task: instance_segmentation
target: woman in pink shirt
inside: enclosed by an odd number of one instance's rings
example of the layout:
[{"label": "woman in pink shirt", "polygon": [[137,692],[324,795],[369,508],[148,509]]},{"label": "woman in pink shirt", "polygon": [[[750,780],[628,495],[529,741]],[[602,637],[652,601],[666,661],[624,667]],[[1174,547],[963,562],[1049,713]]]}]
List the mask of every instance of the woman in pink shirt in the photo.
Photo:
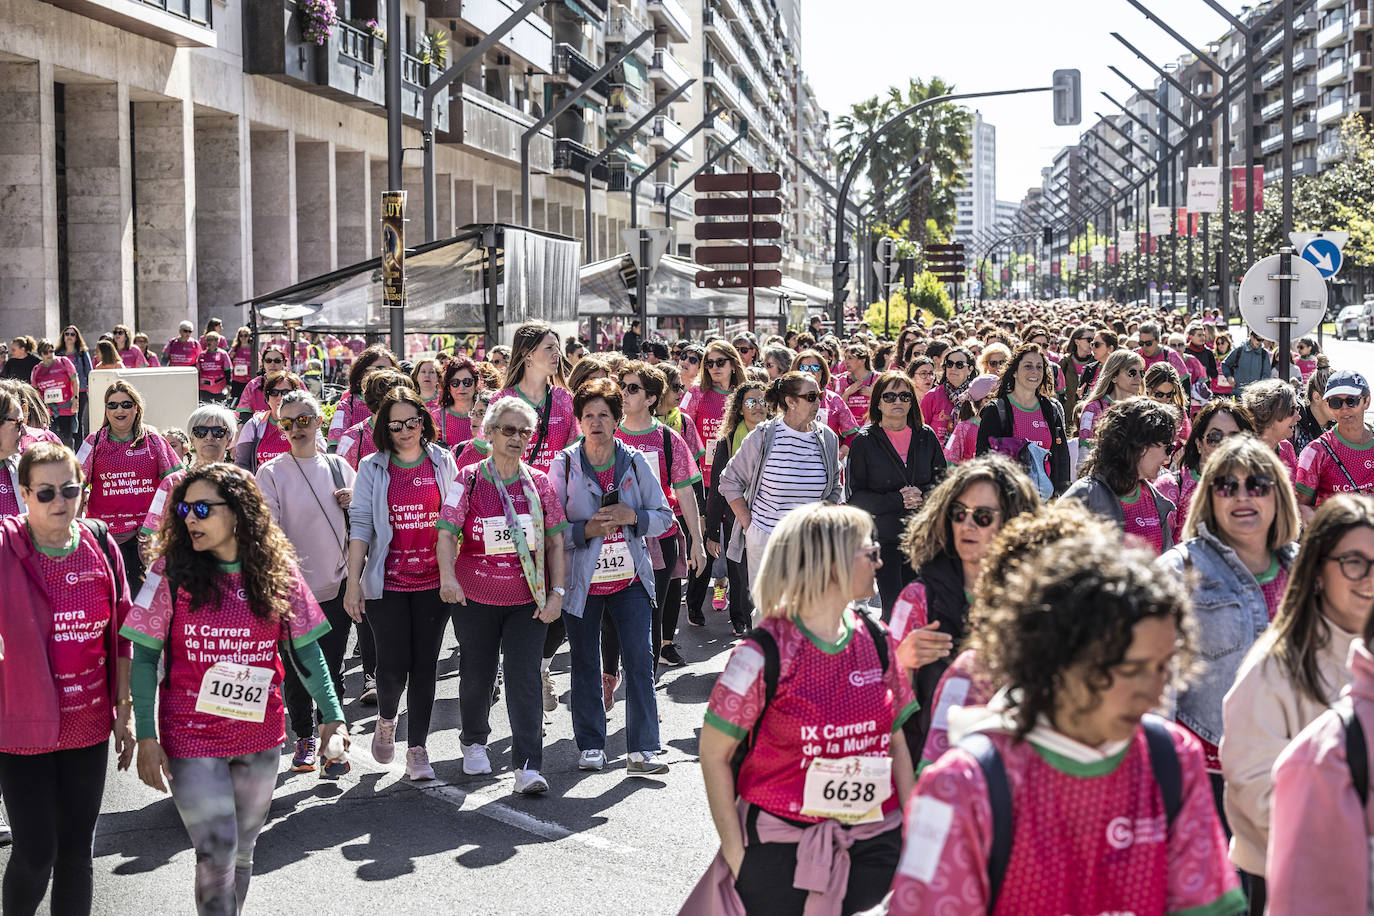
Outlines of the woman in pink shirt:
[{"label": "woman in pink shirt", "polygon": [[37,351],[41,362],[32,370],[30,382],[38,390],[51,416],[51,428],[62,440],[63,444],[75,446],[73,439],[79,400],[80,385],[75,367],[67,357],[56,356],[54,344],[46,338],[39,341]]},{"label": "woman in pink shirt", "polygon": [[229,349],[232,365],[232,375],[229,388],[231,401],[237,405],[252,376],[253,340],[251,329],[245,326],[239,328]]},{"label": "woman in pink shirt", "polygon": [[143,368],[148,366],[148,362],[145,357],[143,351],[135,345],[132,333],[126,325],[118,324],[113,327],[111,334],[112,342],[125,367],[132,368]]},{"label": "woman in pink shirt", "polygon": [[1256,435],[1268,446],[1276,452],[1287,471],[1291,481],[1297,481],[1298,459],[1291,439],[1301,412],[1296,392],[1290,384],[1279,379],[1263,379],[1247,385],[1241,396],[1241,403],[1250,413],[1254,421]]},{"label": "woman in pink shirt", "polygon": [[939,384],[926,395],[921,404],[922,415],[941,441],[946,441],[955,426],[956,406],[959,398],[973,373],[974,359],[970,351],[960,345],[945,351]]},{"label": "woman in pink shirt", "polygon": [[238,395],[237,408],[239,423],[245,423],[252,416],[268,409],[267,399],[263,387],[268,374],[285,370],[287,363],[285,350],[275,345],[269,344],[263,347],[259,360],[259,369]]}]

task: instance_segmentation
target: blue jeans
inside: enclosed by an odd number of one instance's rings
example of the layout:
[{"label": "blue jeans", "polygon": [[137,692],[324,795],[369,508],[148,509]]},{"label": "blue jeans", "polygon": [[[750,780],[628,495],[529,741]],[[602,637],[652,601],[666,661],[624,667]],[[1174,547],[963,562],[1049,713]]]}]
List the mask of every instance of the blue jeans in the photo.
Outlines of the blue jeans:
[{"label": "blue jeans", "polygon": [[656,751],[660,746],[654,682],[654,649],[651,645],[652,612],[647,590],[637,581],[621,591],[605,596],[587,595],[582,617],[564,615],[571,656],[572,699],[571,705],[575,741],[579,750],[606,749],[606,716],[602,698],[601,625],[603,614],[609,615],[620,637],[623,674],[626,691],[627,752]]}]

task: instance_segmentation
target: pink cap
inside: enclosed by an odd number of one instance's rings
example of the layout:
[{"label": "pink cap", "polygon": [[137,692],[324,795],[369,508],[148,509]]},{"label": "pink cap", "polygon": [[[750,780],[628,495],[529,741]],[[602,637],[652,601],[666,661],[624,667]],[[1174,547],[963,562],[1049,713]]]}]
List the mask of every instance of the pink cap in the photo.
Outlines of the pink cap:
[{"label": "pink cap", "polygon": [[978,376],[971,382],[966,391],[966,397],[973,402],[979,401],[986,397],[994,391],[999,383],[998,376],[991,374],[983,374]]}]

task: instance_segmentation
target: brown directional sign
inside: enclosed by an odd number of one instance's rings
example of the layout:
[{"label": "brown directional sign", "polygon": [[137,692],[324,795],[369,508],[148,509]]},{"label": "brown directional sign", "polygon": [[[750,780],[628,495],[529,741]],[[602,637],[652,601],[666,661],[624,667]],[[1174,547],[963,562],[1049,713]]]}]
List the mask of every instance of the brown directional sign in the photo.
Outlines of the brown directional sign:
[{"label": "brown directional sign", "polygon": [[775,197],[758,197],[742,198],[700,198],[695,201],[694,209],[697,216],[746,216],[777,215],[782,213],[782,199]]},{"label": "brown directional sign", "polygon": [[752,190],[756,192],[765,191],[779,191],[782,186],[781,176],[777,173],[754,172],[754,173],[699,174],[694,180],[694,189],[699,192],[745,192],[750,190],[752,177]]},{"label": "brown directional sign", "polygon": [[964,245],[961,243],[953,243],[951,244],[930,244],[925,247],[925,251],[927,255],[938,253],[958,253],[962,255],[964,251]]},{"label": "brown directional sign", "polygon": [[700,240],[742,240],[751,238],[758,239],[776,239],[782,237],[782,226],[778,221],[761,220],[753,222],[751,234],[749,224],[745,222],[728,222],[698,223],[695,227],[695,239]]},{"label": "brown directional sign", "polygon": [[736,264],[777,264],[782,262],[782,249],[776,245],[757,245],[752,247],[752,258],[750,246],[745,245],[735,246],[698,247],[695,252],[696,263],[703,265]]},{"label": "brown directional sign", "polygon": [[758,270],[752,271],[743,270],[739,271],[703,271],[698,274],[695,281],[698,288],[717,289],[737,289],[762,286],[779,286],[782,282],[782,275],[780,270]]},{"label": "brown directional sign", "polygon": [[937,274],[933,275],[941,282],[946,283],[962,284],[965,280],[965,275],[962,273],[951,275]]}]

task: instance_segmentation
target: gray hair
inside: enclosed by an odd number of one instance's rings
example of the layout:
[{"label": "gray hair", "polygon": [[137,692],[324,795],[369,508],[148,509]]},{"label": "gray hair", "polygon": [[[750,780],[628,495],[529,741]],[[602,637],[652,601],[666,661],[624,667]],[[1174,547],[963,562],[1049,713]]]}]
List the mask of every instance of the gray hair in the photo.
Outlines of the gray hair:
[{"label": "gray hair", "polygon": [[1160,326],[1157,322],[1152,321],[1148,321],[1141,324],[1137,329],[1136,338],[1143,334],[1148,334],[1153,336],[1157,343],[1165,343],[1162,338]]},{"label": "gray hair", "polygon": [[228,440],[232,442],[238,428],[237,420],[233,412],[224,406],[217,404],[204,404],[192,412],[188,418],[186,427],[187,431],[199,425],[212,426],[216,425],[225,427],[228,431]]},{"label": "gray hair", "polygon": [[482,425],[483,432],[489,437],[491,432],[505,416],[511,413],[517,413],[524,424],[532,428],[536,428],[538,423],[538,417],[534,409],[527,403],[518,397],[507,396],[491,403],[485,412]]},{"label": "gray hair", "polygon": [[309,408],[313,416],[319,416],[323,413],[320,403],[308,390],[300,389],[294,389],[281,396],[278,410],[292,404],[302,404]]}]

